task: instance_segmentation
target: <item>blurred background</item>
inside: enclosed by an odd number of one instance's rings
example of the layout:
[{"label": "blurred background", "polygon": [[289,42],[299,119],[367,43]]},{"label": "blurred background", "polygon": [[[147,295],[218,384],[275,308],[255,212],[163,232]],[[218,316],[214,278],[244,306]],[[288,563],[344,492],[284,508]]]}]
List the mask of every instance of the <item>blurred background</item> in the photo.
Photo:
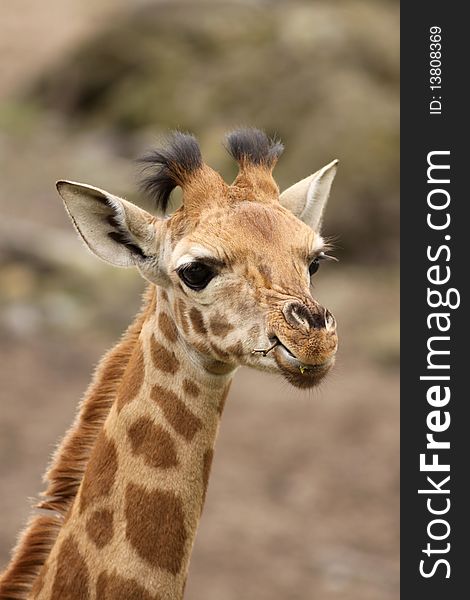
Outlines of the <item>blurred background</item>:
[{"label": "blurred background", "polygon": [[237,125],[255,125],[281,137],[287,147],[275,173],[282,189],[336,158],[342,160],[327,212],[324,233],[335,237],[339,264],[324,265],[316,278],[317,297],[338,317],[340,340],[338,366],[323,386],[307,393],[295,390],[280,378],[239,370],[224,414],[208,497],[193,556],[186,596],[188,600],[282,599],[395,600],[398,596],[398,350],[398,80],[399,2],[381,0],[174,1],[74,0],[4,0],[0,6],[0,475],[0,566],[6,563],[17,533],[29,514],[29,501],[41,488],[40,479],[53,448],[71,422],[79,399],[102,352],[112,345],[138,309],[143,283],[136,273],[110,268],[88,254],[76,237],[54,189],[55,179],[66,178],[94,184],[139,203],[134,159],[172,127],[192,131],[199,137],[206,160],[229,180],[236,170],[221,146],[224,133]]}]

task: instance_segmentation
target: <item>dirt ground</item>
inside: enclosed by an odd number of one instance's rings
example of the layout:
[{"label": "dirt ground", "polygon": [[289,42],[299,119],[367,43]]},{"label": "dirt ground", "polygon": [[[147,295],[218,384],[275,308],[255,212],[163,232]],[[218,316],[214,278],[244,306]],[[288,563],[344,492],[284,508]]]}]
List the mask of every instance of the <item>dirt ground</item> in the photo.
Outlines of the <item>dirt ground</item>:
[{"label": "dirt ground", "polygon": [[[398,274],[394,265],[361,266],[347,259],[321,270],[317,284],[319,299],[337,316],[341,347],[337,367],[321,388],[308,392],[297,391],[280,378],[242,369],[237,374],[225,410],[206,503],[191,564],[186,600],[288,600],[397,600],[399,532]],[[75,238],[50,183],[65,173],[93,181],[93,172],[99,170],[102,182],[113,179],[116,189],[130,178],[130,169],[99,139],[79,134],[71,147],[64,143],[64,135],[53,128],[38,131],[0,133],[0,453],[0,567],[6,563],[18,532],[28,518],[30,501],[41,488],[41,476],[57,442],[71,422],[79,399],[87,385],[93,367],[137,311],[142,286],[136,274],[111,274],[111,268],[96,264]],[[2,3],[0,49],[1,62],[0,101],[64,49],[108,18],[112,3],[75,0],[40,3],[22,0]],[[36,240],[28,228],[33,223],[45,228],[46,237]],[[63,248],[62,256],[51,256],[56,248]],[[25,238],[31,246],[23,251]]]}]

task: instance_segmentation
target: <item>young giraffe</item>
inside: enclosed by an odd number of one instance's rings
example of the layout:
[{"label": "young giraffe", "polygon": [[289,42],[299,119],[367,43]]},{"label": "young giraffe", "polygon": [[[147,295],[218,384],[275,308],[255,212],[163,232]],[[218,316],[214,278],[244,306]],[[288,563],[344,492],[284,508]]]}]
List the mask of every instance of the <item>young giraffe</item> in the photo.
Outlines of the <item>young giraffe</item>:
[{"label": "young giraffe", "polygon": [[153,152],[145,158],[149,175],[143,186],[165,210],[171,192],[177,185],[183,189],[183,205],[170,218],[159,219],[125,200],[88,185],[59,181],[57,186],[71,220],[89,249],[107,262],[123,267],[135,266],[149,283],[144,308],[118,345],[103,358],[73,426],[59,448],[46,477],[49,484],[39,507],[47,512],[35,517],[27,528],[0,583],[0,600],[178,600],[182,599],[192,546],[203,506],[220,418],[233,374],[240,364],[284,375],[294,385],[305,389],[318,383],[332,367],[337,346],[335,318],[312,298],[310,281],[321,261],[328,258],[319,229],[336,168],[337,160],[280,194],[271,172],[284,147],[258,130],[246,129],[229,134],[226,147],[239,164],[239,174],[231,186],[203,162],[195,137],[174,132],[165,148]]}]

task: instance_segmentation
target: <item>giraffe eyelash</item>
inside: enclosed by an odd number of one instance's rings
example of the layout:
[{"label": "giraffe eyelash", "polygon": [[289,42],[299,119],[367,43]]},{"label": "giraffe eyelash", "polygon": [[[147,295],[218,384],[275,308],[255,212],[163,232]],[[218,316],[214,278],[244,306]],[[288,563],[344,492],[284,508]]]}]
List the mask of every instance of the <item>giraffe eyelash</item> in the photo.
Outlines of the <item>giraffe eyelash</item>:
[{"label": "giraffe eyelash", "polygon": [[320,250],[322,251],[317,251],[312,255],[308,258],[308,262],[310,263],[316,260],[317,260],[324,261],[322,260],[328,261],[339,262],[339,259],[329,254],[326,254],[324,250]]}]

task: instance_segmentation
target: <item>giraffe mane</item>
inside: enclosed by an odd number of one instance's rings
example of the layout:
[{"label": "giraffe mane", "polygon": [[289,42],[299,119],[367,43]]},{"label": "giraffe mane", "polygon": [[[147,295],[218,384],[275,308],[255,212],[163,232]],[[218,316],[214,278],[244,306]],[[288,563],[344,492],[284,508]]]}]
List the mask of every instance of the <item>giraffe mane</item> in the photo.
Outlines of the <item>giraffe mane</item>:
[{"label": "giraffe mane", "polygon": [[72,506],[83,478],[86,466],[96,439],[108,415],[116,396],[116,392],[149,311],[154,308],[155,296],[155,288],[151,284],[145,293],[143,308],[123,335],[118,345],[106,353],[96,368],[92,381],[81,402],[74,422],[59,445],[45,474],[44,481],[48,483],[46,490],[40,495],[45,498],[34,507],[48,512],[32,516],[21,535],[12,555],[11,561],[0,578],[0,600],[27,600],[42,567],[47,559],[59,533],[65,517]]}]

